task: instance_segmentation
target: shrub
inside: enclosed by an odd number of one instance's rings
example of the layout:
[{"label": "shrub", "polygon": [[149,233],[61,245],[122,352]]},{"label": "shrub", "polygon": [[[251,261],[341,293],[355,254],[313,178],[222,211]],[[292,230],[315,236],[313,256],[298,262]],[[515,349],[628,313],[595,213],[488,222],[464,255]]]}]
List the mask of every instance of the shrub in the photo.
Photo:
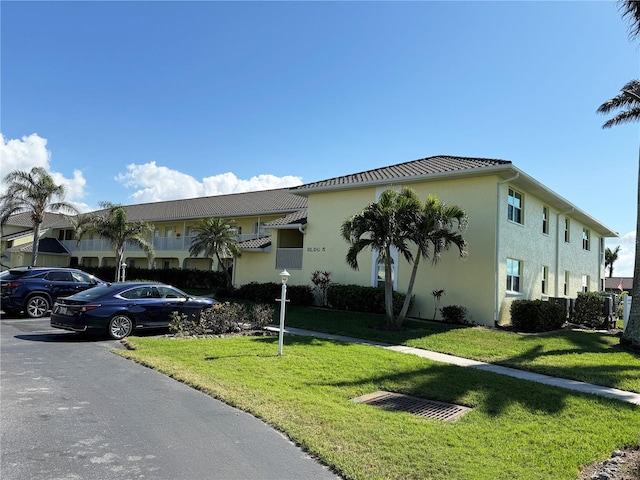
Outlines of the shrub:
[{"label": "shrub", "polygon": [[[348,284],[330,284],[327,290],[327,301],[329,306],[334,309],[363,312],[368,313],[385,313],[384,289],[380,288]],[[393,312],[395,316],[399,314],[406,295],[398,292],[393,291]]]},{"label": "shrub", "polygon": [[583,326],[590,328],[595,328],[600,327],[606,324],[607,318],[603,313],[604,311],[605,297],[596,292],[579,292],[575,301],[575,305],[571,317],[571,322]]},{"label": "shrub", "polygon": [[190,316],[183,314],[173,313],[169,328],[171,332],[178,336],[236,333],[246,330],[262,329],[272,321],[274,311],[273,307],[263,304],[256,304],[244,305],[236,303],[225,302],[216,304],[214,307],[203,310],[199,316]]},{"label": "shrub", "polygon": [[[195,289],[214,290],[224,287],[226,283],[226,278],[224,272],[219,272],[189,269],[147,269],[132,267],[126,269],[126,280],[141,279],[165,283],[175,286],[182,289]],[[115,267],[90,267],[78,266],[78,268],[92,274],[105,281],[112,281],[115,277]]]},{"label": "shrub", "polygon": [[315,290],[317,294],[320,306],[327,306],[327,291],[328,287],[331,282],[331,276],[332,272],[328,271],[321,271],[317,270],[312,273],[311,280],[315,286]]},{"label": "shrub", "polygon": [[[226,298],[238,298],[260,303],[272,304],[281,297],[282,285],[274,282],[263,283],[251,282],[251,283],[243,285],[233,291],[225,291],[231,295]],[[287,285],[287,298],[292,305],[303,306],[308,306],[313,304],[313,292],[310,286],[306,285]]]},{"label": "shrub", "polygon": [[551,302],[539,300],[516,300],[512,302],[510,309],[512,325],[516,331],[533,333],[550,331],[559,329],[564,325],[566,318],[565,310],[561,305]]},{"label": "shrub", "polygon": [[456,305],[451,305],[440,308],[441,313],[443,322],[449,324],[468,325],[473,324],[469,317],[467,309],[465,307]]}]

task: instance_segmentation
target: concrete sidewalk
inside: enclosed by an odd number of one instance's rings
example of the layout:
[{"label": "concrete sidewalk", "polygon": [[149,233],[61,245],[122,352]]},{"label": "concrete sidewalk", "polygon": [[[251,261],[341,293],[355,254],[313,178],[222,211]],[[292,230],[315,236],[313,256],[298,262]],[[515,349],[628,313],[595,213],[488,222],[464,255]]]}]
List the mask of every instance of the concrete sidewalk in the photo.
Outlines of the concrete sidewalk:
[{"label": "concrete sidewalk", "polygon": [[[357,338],[336,335],[289,327],[284,329],[286,334],[313,337],[350,343],[354,343],[379,347],[402,353],[411,354],[439,362],[478,369],[512,377],[576,391],[611,398],[640,406],[640,394],[607,387],[600,386],[578,381],[559,378],[501,366],[421,349],[399,345],[395,345],[365,340]],[[279,327],[267,327],[271,331],[279,332]]]}]

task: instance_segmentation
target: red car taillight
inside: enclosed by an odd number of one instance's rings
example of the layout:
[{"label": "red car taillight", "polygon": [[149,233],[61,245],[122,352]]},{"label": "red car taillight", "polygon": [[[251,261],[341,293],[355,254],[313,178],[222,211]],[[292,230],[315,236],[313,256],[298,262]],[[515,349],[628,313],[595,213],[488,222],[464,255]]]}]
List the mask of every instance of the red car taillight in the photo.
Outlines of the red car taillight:
[{"label": "red car taillight", "polygon": [[23,284],[21,282],[13,281],[3,285],[3,288],[6,289],[11,290],[17,288]]},{"label": "red car taillight", "polygon": [[98,304],[92,304],[88,305],[85,305],[77,308],[77,311],[80,312],[85,312],[93,310],[98,308],[102,305]]}]

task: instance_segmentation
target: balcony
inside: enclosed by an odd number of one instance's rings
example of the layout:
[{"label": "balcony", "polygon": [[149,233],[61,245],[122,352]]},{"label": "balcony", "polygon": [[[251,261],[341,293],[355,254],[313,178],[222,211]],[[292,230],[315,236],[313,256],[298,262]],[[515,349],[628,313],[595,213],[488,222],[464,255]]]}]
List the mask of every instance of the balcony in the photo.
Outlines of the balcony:
[{"label": "balcony", "polygon": [[[71,253],[86,252],[113,252],[113,248],[108,240],[102,239],[86,239],[79,242],[75,240],[61,240],[61,242]],[[153,238],[153,246],[156,254],[160,252],[175,251],[188,252],[193,240],[194,236],[166,237],[162,237],[158,236]],[[237,235],[237,242],[258,238],[268,235],[267,230],[262,230],[257,233]],[[127,253],[142,252],[141,248],[133,244],[127,243],[124,248]]]}]

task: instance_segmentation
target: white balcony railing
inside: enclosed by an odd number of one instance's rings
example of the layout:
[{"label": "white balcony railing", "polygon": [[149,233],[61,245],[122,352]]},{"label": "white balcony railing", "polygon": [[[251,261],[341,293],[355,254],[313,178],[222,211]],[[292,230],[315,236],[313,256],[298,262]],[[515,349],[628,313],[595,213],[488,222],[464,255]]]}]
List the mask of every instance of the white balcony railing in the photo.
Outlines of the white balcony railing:
[{"label": "white balcony railing", "polygon": [[[61,243],[71,252],[112,252],[113,248],[108,240],[102,239],[85,239],[78,242],[75,240],[61,240]],[[191,246],[194,236],[182,236],[180,237],[154,237],[152,243],[156,253],[166,251],[180,251],[187,252]],[[247,234],[242,234],[237,236],[238,242],[262,237],[268,235],[267,230],[262,230],[257,233]],[[142,252],[141,248],[128,242],[125,247],[125,252]]]}]

